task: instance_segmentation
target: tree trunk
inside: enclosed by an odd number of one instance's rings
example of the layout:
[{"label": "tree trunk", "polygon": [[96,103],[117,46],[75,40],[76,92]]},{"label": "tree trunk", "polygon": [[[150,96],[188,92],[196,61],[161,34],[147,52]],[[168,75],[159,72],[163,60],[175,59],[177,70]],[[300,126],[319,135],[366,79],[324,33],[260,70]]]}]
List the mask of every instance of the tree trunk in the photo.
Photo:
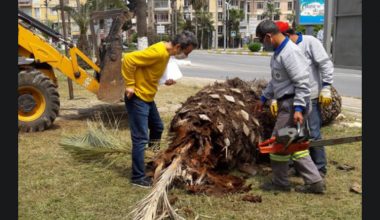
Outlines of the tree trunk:
[{"label": "tree trunk", "polygon": [[201,11],[201,16],[200,16],[202,20],[201,21],[201,38],[200,49],[203,49],[203,42],[204,38],[203,40],[204,32],[204,25],[205,25],[204,21],[205,23],[204,18],[204,12],[203,7]]},{"label": "tree trunk", "polygon": [[147,12],[146,14],[147,8],[147,3],[143,0],[138,0],[137,3],[136,9],[137,27],[138,45],[138,49],[141,50],[146,48],[147,46],[148,48],[147,29],[147,24],[146,20]]},{"label": "tree trunk", "polygon": [[78,13],[80,10],[81,5],[80,4],[80,0],[76,0],[77,8]]},{"label": "tree trunk", "polygon": [[155,43],[155,38],[154,40],[155,35],[154,30],[155,32],[154,21],[154,9],[153,0],[148,0],[147,5],[148,11],[147,9],[148,14],[147,31],[148,43],[149,45],[153,44],[154,41]]}]

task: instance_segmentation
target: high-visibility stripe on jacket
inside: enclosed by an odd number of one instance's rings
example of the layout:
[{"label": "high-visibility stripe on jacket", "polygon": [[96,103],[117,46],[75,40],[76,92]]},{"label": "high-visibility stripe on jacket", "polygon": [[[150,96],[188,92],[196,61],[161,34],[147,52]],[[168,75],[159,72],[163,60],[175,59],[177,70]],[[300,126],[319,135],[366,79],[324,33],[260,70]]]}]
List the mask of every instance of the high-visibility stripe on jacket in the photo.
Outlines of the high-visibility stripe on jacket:
[{"label": "high-visibility stripe on jacket", "polygon": [[282,162],[286,162],[290,160],[290,159],[295,160],[297,160],[301,158],[305,157],[309,155],[309,150],[302,150],[304,151],[299,151],[292,154],[287,155],[271,154],[270,155],[270,159],[274,161]]},{"label": "high-visibility stripe on jacket", "polygon": [[274,154],[270,154],[270,159],[274,161],[282,162],[286,162],[290,160],[291,156],[292,155],[284,155]]},{"label": "high-visibility stripe on jacket", "polygon": [[296,160],[307,156],[309,155],[309,150],[302,150],[304,151],[299,151],[292,154],[291,158],[292,160]]}]

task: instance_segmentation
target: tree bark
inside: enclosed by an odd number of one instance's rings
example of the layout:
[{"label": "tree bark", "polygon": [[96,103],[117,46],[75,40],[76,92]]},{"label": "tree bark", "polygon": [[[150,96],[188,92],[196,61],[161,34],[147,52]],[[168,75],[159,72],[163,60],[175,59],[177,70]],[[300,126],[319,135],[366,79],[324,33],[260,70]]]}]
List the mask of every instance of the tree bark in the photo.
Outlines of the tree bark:
[{"label": "tree bark", "polygon": [[150,46],[155,40],[154,37],[155,36],[154,32],[155,30],[154,23],[155,25],[154,18],[154,7],[153,0],[148,0],[147,6],[148,10],[147,9],[148,15],[147,32],[148,42]]},{"label": "tree bark", "polygon": [[145,1],[146,0],[138,0],[137,2],[136,9],[137,27],[138,45],[138,49],[140,50],[145,48],[148,46],[147,39],[147,24],[146,20],[147,12],[146,14],[147,9],[147,5]]}]

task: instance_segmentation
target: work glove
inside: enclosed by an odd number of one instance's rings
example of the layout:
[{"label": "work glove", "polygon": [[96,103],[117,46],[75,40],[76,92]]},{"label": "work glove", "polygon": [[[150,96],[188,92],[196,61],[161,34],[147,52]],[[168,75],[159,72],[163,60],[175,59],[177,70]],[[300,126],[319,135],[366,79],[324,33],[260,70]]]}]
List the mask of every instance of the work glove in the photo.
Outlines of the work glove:
[{"label": "work glove", "polygon": [[331,86],[324,86],[320,92],[319,97],[319,101],[321,104],[321,105],[325,107],[326,106],[330,105],[332,101],[331,88]]},{"label": "work glove", "polygon": [[277,101],[276,99],[272,99],[270,106],[270,110],[272,114],[273,117],[276,117],[278,112],[278,108]]}]

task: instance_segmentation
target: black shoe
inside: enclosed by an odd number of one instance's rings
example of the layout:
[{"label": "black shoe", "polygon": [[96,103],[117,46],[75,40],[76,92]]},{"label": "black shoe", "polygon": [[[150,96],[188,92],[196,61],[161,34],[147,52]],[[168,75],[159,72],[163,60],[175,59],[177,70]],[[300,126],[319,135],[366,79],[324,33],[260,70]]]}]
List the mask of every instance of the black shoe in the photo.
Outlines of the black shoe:
[{"label": "black shoe", "polygon": [[151,178],[147,177],[137,180],[132,180],[132,184],[136,186],[138,186],[144,188],[151,188],[152,186],[152,182]]},{"label": "black shoe", "polygon": [[297,186],[295,189],[296,192],[306,193],[323,194],[326,188],[326,187],[323,180],[313,184],[309,184],[301,186]]},{"label": "black shoe", "polygon": [[261,189],[265,191],[280,191],[289,192],[291,191],[291,187],[290,186],[280,185],[276,184],[271,181],[269,181],[265,183],[260,186]]}]

